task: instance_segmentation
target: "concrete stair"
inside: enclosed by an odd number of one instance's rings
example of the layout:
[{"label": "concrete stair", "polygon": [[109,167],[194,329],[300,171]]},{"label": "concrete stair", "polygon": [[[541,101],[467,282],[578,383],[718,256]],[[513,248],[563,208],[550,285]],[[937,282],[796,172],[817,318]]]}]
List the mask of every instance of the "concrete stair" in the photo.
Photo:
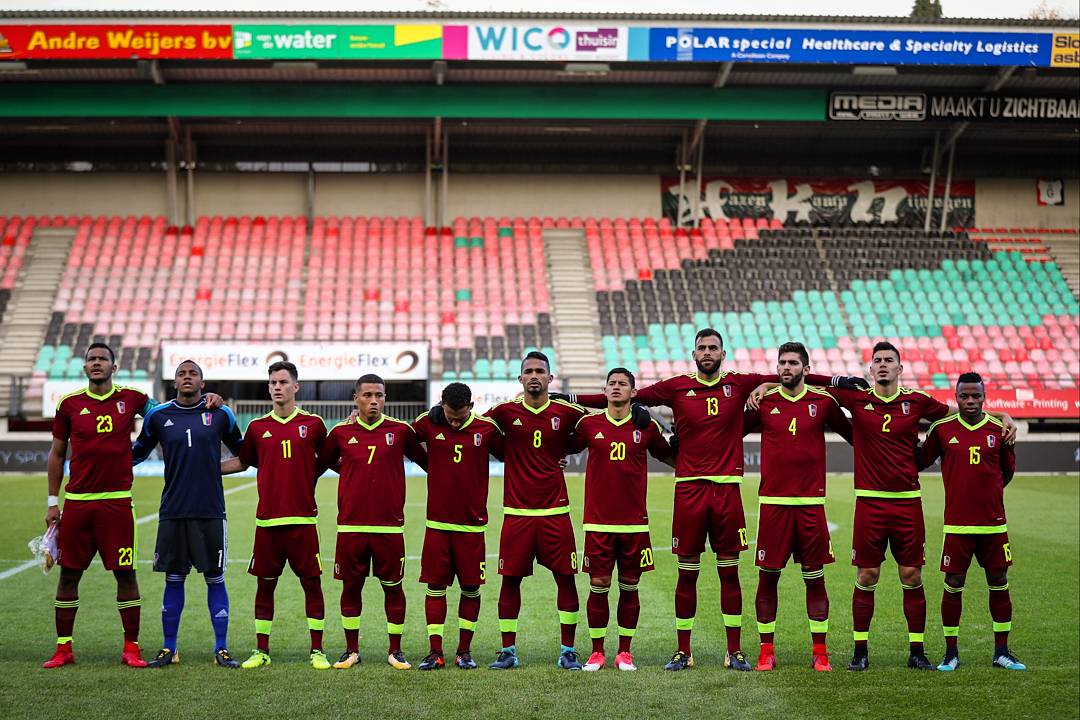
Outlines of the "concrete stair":
[{"label": "concrete stair", "polygon": [[1080,298],[1080,238],[1073,236],[1048,235],[1042,238],[1043,243],[1049,248],[1050,252],[1063,275],[1075,298]]},{"label": "concrete stair", "polygon": [[584,231],[551,229],[544,232],[543,239],[553,316],[554,339],[557,356],[557,376],[562,379],[564,389],[580,392],[597,392],[603,385],[605,372],[601,350],[597,307]]},{"label": "concrete stair", "polygon": [[10,414],[12,399],[12,379],[20,383],[30,377],[46,332],[60,281],[75,235],[75,230],[67,228],[41,228],[36,230],[28,248],[24,264],[15,285],[9,305],[0,329],[0,414]]}]

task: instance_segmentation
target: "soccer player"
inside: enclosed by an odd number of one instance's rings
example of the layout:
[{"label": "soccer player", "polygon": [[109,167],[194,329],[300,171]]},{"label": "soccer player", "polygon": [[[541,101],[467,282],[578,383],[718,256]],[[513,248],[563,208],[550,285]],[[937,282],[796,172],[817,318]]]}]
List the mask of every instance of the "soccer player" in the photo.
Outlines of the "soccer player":
[{"label": "soccer player", "polygon": [[836,401],[826,390],[805,384],[809,364],[808,352],[800,342],[790,342],[779,346],[777,369],[782,384],[765,394],[758,409],[746,412],[744,422],[745,432],[761,431],[762,469],[756,561],[759,571],[756,608],[761,647],[757,665],[759,671],[773,670],[777,664],[774,641],[778,601],[777,588],[781,573],[790,557],[801,564],[812,643],[812,668],[816,671],[831,671],[826,642],[829,606],[824,576],[824,565],[835,561],[825,513],[826,467],[825,427],[851,441],[851,427]]},{"label": "soccer player", "polygon": [[487,413],[505,433],[504,519],[500,537],[499,572],[503,579],[497,608],[503,644],[491,669],[510,669],[520,666],[516,651],[516,637],[521,601],[521,579],[532,574],[534,559],[552,572],[557,588],[557,604],[561,627],[561,645],[558,666],[568,670],[581,670],[574,644],[579,606],[574,576],[578,569],[578,558],[564,475],[560,463],[566,456],[569,438],[575,425],[585,413],[584,409],[571,403],[549,397],[548,388],[553,378],[547,356],[534,350],[523,358],[519,379],[525,392],[521,398],[498,404]]},{"label": "soccer player", "polygon": [[1015,471],[1015,449],[1001,440],[1002,422],[984,412],[985,384],[978,373],[964,373],[957,379],[956,396],[959,412],[931,425],[921,455],[920,467],[926,467],[940,457],[945,496],[945,532],[940,569],[946,574],[940,614],[947,647],[939,671],[953,671],[960,665],[957,644],[966,574],[973,556],[984,569],[989,589],[989,607],[993,623],[994,641],[993,667],[1011,670],[1027,670],[1007,646],[1012,617],[1007,570],[1012,562],[1004,505],[1004,487],[1010,483]]},{"label": "soccer player", "polygon": [[268,386],[273,405],[273,411],[249,423],[239,456],[221,463],[222,474],[239,472],[251,466],[256,466],[258,499],[254,545],[248,571],[257,578],[255,605],[256,650],[240,666],[246,670],[266,666],[271,662],[269,643],[274,614],[274,595],[279,578],[287,562],[299,579],[303,590],[311,645],[310,660],[312,667],[319,670],[330,669],[330,664],[323,651],[324,603],[320,580],[322,570],[317,523],[315,488],[318,475],[317,458],[326,438],[326,430],[322,419],[297,407],[295,397],[299,389],[297,367],[287,360],[270,364]]},{"label": "soccer player", "polygon": [[134,465],[143,462],[159,443],[162,447],[165,480],[160,509],[153,571],[167,573],[162,608],[163,645],[156,657],[147,664],[151,667],[166,667],[181,661],[177,647],[177,636],[185,601],[185,580],[193,565],[203,575],[207,586],[207,599],[215,640],[214,660],[219,667],[235,668],[240,666],[228,650],[229,601],[224,578],[228,548],[225,504],[220,472],[222,443],[234,454],[239,454],[242,438],[232,411],[227,407],[209,410],[204,395],[203,371],[194,361],[181,362],[173,375],[177,399],[153,407],[145,416],[141,432],[132,449]]},{"label": "soccer player", "polygon": [[[924,558],[925,531],[915,454],[920,419],[938,421],[950,413],[949,407],[921,391],[900,387],[899,380],[903,368],[899,351],[892,343],[881,341],[874,346],[870,366],[874,386],[866,391],[837,387],[830,392],[851,414],[854,444],[854,483],[856,499],[853,532],[852,564],[857,570],[852,602],[854,653],[847,670],[864,672],[868,667],[868,637],[874,610],[874,594],[887,547],[897,562],[909,635],[909,669],[934,670],[924,650],[926,603],[921,574]],[[1010,442],[1016,428],[1007,416],[1001,416],[1008,431],[1005,439]],[[751,399],[751,406],[763,388],[759,388]]]},{"label": "soccer player", "polygon": [[354,388],[355,418],[338,424],[331,431],[319,457],[320,467],[339,467],[337,533],[334,575],[342,584],[340,607],[346,648],[334,668],[346,669],[360,663],[359,634],[363,587],[369,572],[378,578],[383,588],[389,646],[386,660],[394,669],[405,670],[411,667],[401,648],[407,600],[401,585],[405,568],[404,521],[405,486],[404,461],[407,457],[422,467],[427,468],[427,454],[420,445],[415,431],[409,423],[384,415],[385,381],[376,374],[365,374],[356,381]]},{"label": "soccer player", "polygon": [[[146,667],[138,643],[141,601],[136,575],[136,533],[132,497],[132,448],[130,439],[138,413],[145,415],[154,404],[142,391],[115,385],[112,380],[116,368],[114,351],[103,343],[92,343],[85,354],[83,368],[88,380],[87,388],[64,396],[57,405],[53,428],[53,438],[48,463],[48,494],[46,527],[60,522],[58,541],[60,572],[55,602],[56,652],[42,667],[54,668],[74,663],[72,639],[75,618],[79,605],[78,591],[80,580],[96,553],[100,555],[105,568],[114,573],[117,586],[117,607],[121,618],[124,638],[121,662],[129,667]],[[62,523],[58,500],[69,442],[72,454]]]},{"label": "soccer player", "polygon": [[577,422],[568,450],[571,454],[589,449],[586,469],[584,518],[585,544],[582,567],[590,576],[590,591],[586,610],[593,651],[582,670],[597,671],[606,665],[604,644],[609,618],[608,594],[610,590],[613,570],[618,566],[619,599],[617,609],[619,643],[614,665],[620,671],[636,671],[630,650],[640,611],[638,584],[642,573],[653,570],[654,566],[647,511],[648,453],[664,461],[671,460],[672,450],[654,419],[643,431],[631,422],[631,401],[636,392],[634,374],[620,366],[609,371],[604,389],[609,404],[604,412],[583,417]]},{"label": "soccer player", "polygon": [[[746,526],[739,485],[743,477],[743,410],[750,393],[763,382],[776,382],[777,376],[721,371],[726,356],[720,331],[707,327],[696,334],[693,356],[698,372],[676,376],[639,390],[635,401],[649,406],[666,405],[672,409],[680,448],[676,458],[674,511],[672,525],[672,551],[678,558],[678,577],[675,595],[675,610],[678,647],[665,669],[676,672],[693,666],[691,639],[697,605],[697,586],[701,556],[708,538],[716,557],[720,583],[720,605],[726,632],[727,650],[723,665],[737,671],[753,670],[741,649],[742,599],[738,570],[739,554],[747,548]],[[605,407],[607,400],[603,394],[578,396],[577,400],[589,407]],[[852,378],[807,377],[808,381],[820,384],[857,381]]]},{"label": "soccer player", "polygon": [[489,481],[489,454],[501,460],[503,456],[503,434],[495,422],[474,412],[471,390],[466,384],[454,382],[443,388],[440,404],[417,418],[414,424],[418,437],[426,444],[428,459],[427,488],[427,520],[421,560],[420,582],[427,585],[425,607],[430,652],[418,666],[420,670],[437,670],[445,665],[442,642],[447,611],[446,591],[456,576],[460,587],[459,614],[459,638],[454,662],[459,669],[474,669],[478,666],[471,656],[471,641],[477,624],[481,602],[480,586],[485,583],[487,574],[485,535],[488,523],[487,500]]}]

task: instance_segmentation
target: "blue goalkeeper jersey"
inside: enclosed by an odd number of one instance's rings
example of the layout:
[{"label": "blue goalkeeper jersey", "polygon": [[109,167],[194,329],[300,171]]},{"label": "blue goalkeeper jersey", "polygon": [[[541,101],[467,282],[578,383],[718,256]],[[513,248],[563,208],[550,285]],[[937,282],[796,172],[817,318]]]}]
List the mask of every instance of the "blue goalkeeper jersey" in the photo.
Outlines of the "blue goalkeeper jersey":
[{"label": "blue goalkeeper jersey", "polygon": [[164,461],[164,484],[159,515],[160,519],[201,518],[224,518],[226,514],[220,467],[222,443],[234,454],[238,454],[242,443],[242,436],[233,413],[227,406],[209,412],[203,400],[193,406],[182,406],[174,400],[153,407],[144,418],[142,429],[133,446],[133,465],[147,459],[153,449],[160,444]]}]

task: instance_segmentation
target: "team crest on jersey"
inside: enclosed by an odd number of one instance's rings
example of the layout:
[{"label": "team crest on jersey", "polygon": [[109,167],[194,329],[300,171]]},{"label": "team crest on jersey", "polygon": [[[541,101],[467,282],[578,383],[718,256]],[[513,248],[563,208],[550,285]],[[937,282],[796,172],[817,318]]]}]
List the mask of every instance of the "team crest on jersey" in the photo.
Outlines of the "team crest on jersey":
[{"label": "team crest on jersey", "polygon": [[118,413],[123,414],[125,413],[126,405],[125,401],[117,401],[116,406]]},{"label": "team crest on jersey", "polygon": [[907,416],[910,412],[910,402],[905,401],[901,403],[902,413]]},{"label": "team crest on jersey", "polygon": [[551,419],[551,426],[553,431],[558,431],[560,424],[560,418],[556,417]]},{"label": "team crest on jersey", "polygon": [[205,412],[201,414],[202,424],[205,426],[211,426],[213,419],[213,414],[210,412]]},{"label": "team crest on jersey", "polygon": [[479,448],[482,444],[483,437],[481,433],[474,433],[473,437],[474,441],[474,446]]},{"label": "team crest on jersey", "polygon": [[300,438],[306,438],[307,432],[307,427],[306,425],[303,425],[299,426],[298,431]]},{"label": "team crest on jersey", "polygon": [[817,411],[817,409],[816,404],[812,403],[809,406],[809,416],[812,417],[816,417]]},{"label": "team crest on jersey", "polygon": [[636,429],[633,433],[633,442],[638,445],[641,441],[641,431]]},{"label": "team crest on jersey", "polygon": [[732,394],[731,386],[729,385],[725,385],[724,384],[723,389],[724,396],[730,398]]},{"label": "team crest on jersey", "polygon": [[995,436],[992,434],[988,434],[986,440],[987,438],[987,448],[995,448]]},{"label": "team crest on jersey", "polygon": [[395,437],[393,433],[385,433],[386,446],[392,446],[394,443],[394,439]]}]

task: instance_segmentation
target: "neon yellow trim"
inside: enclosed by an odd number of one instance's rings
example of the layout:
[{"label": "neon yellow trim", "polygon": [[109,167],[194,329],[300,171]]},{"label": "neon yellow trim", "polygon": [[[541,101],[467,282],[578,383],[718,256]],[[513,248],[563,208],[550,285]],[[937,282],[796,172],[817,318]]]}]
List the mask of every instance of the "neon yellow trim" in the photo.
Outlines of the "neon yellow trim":
[{"label": "neon yellow trim", "polygon": [[867,592],[875,592],[877,585],[876,583],[872,585],[866,586],[860,584],[860,583],[856,582],[855,587],[860,590]]},{"label": "neon yellow trim", "polygon": [[273,620],[267,620],[255,619],[255,630],[257,634],[262,634],[267,635],[271,634]]},{"label": "neon yellow trim", "polygon": [[793,396],[788,395],[785,391],[782,385],[776,387],[775,390],[781,397],[788,401],[795,402],[803,398],[807,392],[807,386],[804,384],[801,392]]},{"label": "neon yellow trim", "polygon": [[590,592],[598,594],[606,594],[610,592],[610,587],[600,586],[594,585],[590,585]]},{"label": "neon yellow trim", "polygon": [[435,590],[430,587],[426,589],[425,593],[427,597],[445,597],[447,593],[445,589],[441,590]]},{"label": "neon yellow trim", "polygon": [[57,644],[59,645],[69,643],[71,643],[73,640],[71,636],[64,637],[57,637]]},{"label": "neon yellow trim", "polygon": [[1007,532],[1007,524],[1002,524],[995,526],[976,526],[954,525],[944,525],[944,532],[947,534],[963,534],[967,535],[974,534],[995,534]]},{"label": "neon yellow trim", "polygon": [[511,632],[516,633],[518,629],[518,621],[516,618],[512,619],[505,619],[499,618],[499,628],[500,632],[505,632],[509,633]]},{"label": "neon yellow trim", "polygon": [[605,410],[604,413],[605,416],[610,423],[618,427],[623,425],[632,419],[632,414],[629,414],[620,420],[616,420],[616,419],[612,417],[609,410]]},{"label": "neon yellow trim", "polygon": [[83,493],[66,493],[64,498],[68,500],[85,501],[105,500],[118,499],[130,499],[132,496],[131,491],[109,491],[107,492]]},{"label": "neon yellow trim", "polygon": [[336,530],[340,533],[359,533],[390,534],[402,534],[404,530],[402,526],[359,525],[338,525]]},{"label": "neon yellow trim", "polygon": [[904,389],[898,386],[897,391],[893,395],[888,397],[884,397],[877,393],[876,386],[870,389],[870,393],[875,397],[885,403],[890,403],[898,398],[902,393]]},{"label": "neon yellow trim", "polygon": [[958,637],[959,633],[959,626],[955,626],[951,627],[947,626],[942,627],[944,637]]},{"label": "neon yellow trim", "polygon": [[522,406],[531,412],[535,415],[540,414],[550,406],[551,402],[550,397],[543,405],[538,408],[534,408],[526,403],[522,400],[521,402]]},{"label": "neon yellow trim", "polygon": [[455,532],[476,533],[484,533],[487,529],[487,525],[467,525],[439,522],[441,521],[426,520],[426,527],[432,529]]},{"label": "neon yellow trim", "polygon": [[963,592],[964,588],[963,586],[959,587],[953,587],[945,583],[944,588],[945,592],[952,594],[957,594]]},{"label": "neon yellow trim", "polygon": [[300,413],[300,409],[295,406],[293,412],[283,419],[275,413],[273,410],[262,417],[268,417],[282,424],[287,424]]},{"label": "neon yellow trim", "polygon": [[694,618],[680,618],[676,617],[675,624],[677,630],[692,630],[694,625]]},{"label": "neon yellow trim", "polygon": [[700,480],[707,481],[720,484],[725,483],[740,483],[744,480],[742,476],[732,475],[717,475],[713,476],[687,476],[683,477],[675,476],[675,482],[695,481]]},{"label": "neon yellow trim", "polygon": [[478,624],[478,621],[471,621],[464,618],[458,618],[458,624],[459,630],[475,631]]},{"label": "neon yellow trim", "polygon": [[504,507],[504,514],[508,515],[528,517],[541,517],[567,514],[571,511],[568,506],[564,506],[553,508],[535,509]]},{"label": "neon yellow trim", "polygon": [[582,528],[588,532],[628,533],[649,532],[649,527],[647,524],[633,525],[615,525],[592,523],[585,523]]},{"label": "neon yellow trim", "polygon": [[360,616],[350,617],[342,616],[341,621],[343,629],[348,630],[359,630],[360,626]]},{"label": "neon yellow trim", "polygon": [[470,412],[470,414],[467,419],[458,430],[461,431],[470,426],[476,417],[477,417],[475,413]]},{"label": "neon yellow trim", "polygon": [[808,506],[825,505],[825,497],[807,497],[785,496],[759,496],[759,503],[763,504],[789,506]]},{"label": "neon yellow trim", "polygon": [[633,637],[636,633],[636,628],[626,628],[618,625],[618,635],[622,637]]},{"label": "neon yellow trim", "polygon": [[123,610],[132,608],[137,607],[142,607],[141,599],[137,599],[128,601],[117,601],[116,605],[118,610]]},{"label": "neon yellow trim", "polygon": [[579,611],[565,611],[559,610],[558,612],[560,624],[567,625],[576,625],[579,621]]},{"label": "neon yellow trim", "polygon": [[929,427],[927,431],[927,438],[931,434],[938,425],[955,420],[959,417],[957,413],[953,413],[941,419],[932,423]]},{"label": "neon yellow trim", "polygon": [[1012,623],[1011,621],[1003,622],[999,622],[993,621],[993,632],[1007,632],[1011,631]]},{"label": "neon yellow trim", "polygon": [[982,419],[974,425],[970,425],[964,420],[962,416],[958,414],[956,418],[962,426],[971,431],[977,430],[991,420],[989,415],[984,413]]},{"label": "neon yellow trim", "polygon": [[775,620],[767,623],[757,622],[757,626],[759,634],[764,633],[775,633],[776,622]]},{"label": "neon yellow trim", "polygon": [[64,601],[58,600],[54,601],[54,607],[59,608],[79,608],[79,599],[70,601]]},{"label": "neon yellow trim", "polygon": [[920,643],[924,642],[925,638],[925,633],[908,632],[909,643]]},{"label": "neon yellow trim", "polygon": [[722,616],[725,627],[742,627],[742,615],[737,615],[723,614]]},{"label": "neon yellow trim", "polygon": [[1009,585],[1007,582],[1005,585],[999,586],[988,586],[988,590],[993,591],[1005,591],[1009,589]]},{"label": "neon yellow trim", "polygon": [[812,633],[828,633],[829,622],[828,619],[822,620],[809,619],[809,628]]},{"label": "neon yellow trim", "polygon": [[325,618],[314,618],[308,617],[307,619],[308,629],[315,631],[323,631],[325,628]]},{"label": "neon yellow trim", "polygon": [[317,517],[312,517],[289,516],[284,517],[265,519],[256,519],[256,527],[273,527],[291,525],[313,525],[317,524]]},{"label": "neon yellow trim", "polygon": [[712,387],[718,383],[728,374],[722,371],[718,373],[717,377],[710,381],[704,380],[695,372],[689,375],[699,383],[708,387]]},{"label": "neon yellow trim", "polygon": [[863,489],[855,489],[855,497],[861,497],[891,499],[921,498],[921,490],[901,491],[882,491]]},{"label": "neon yellow trim", "polygon": [[393,635],[399,635],[403,634],[404,626],[403,624],[398,624],[387,622],[387,633]]},{"label": "neon yellow trim", "polygon": [[604,638],[607,631],[607,626],[598,628],[590,627],[589,630],[589,635],[591,639],[597,639]]},{"label": "neon yellow trim", "polygon": [[868,641],[869,631],[853,631],[853,637],[854,641]]},{"label": "neon yellow trim", "polygon": [[91,398],[98,401],[106,400],[118,391],[119,387],[113,384],[108,392],[102,395],[98,395],[92,392],[89,387],[85,389],[85,393]]},{"label": "neon yellow trim", "polygon": [[440,636],[440,637],[444,634],[445,626],[444,624],[427,624],[427,632],[428,636]]},{"label": "neon yellow trim", "polygon": [[373,430],[383,423],[387,416],[381,414],[380,415],[377,421],[370,425],[369,425],[362,420],[360,416],[357,416],[356,423],[365,429],[369,431]]}]

